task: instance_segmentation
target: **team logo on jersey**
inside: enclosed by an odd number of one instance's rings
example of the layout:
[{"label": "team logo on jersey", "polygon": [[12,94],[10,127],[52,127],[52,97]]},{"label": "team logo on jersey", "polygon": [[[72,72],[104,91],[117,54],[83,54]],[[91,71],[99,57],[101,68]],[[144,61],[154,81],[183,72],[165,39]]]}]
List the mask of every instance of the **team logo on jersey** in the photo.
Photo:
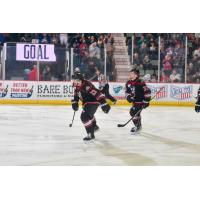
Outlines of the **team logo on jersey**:
[{"label": "team logo on jersey", "polygon": [[[148,85],[148,86],[151,91],[153,97],[156,93],[155,99],[159,99],[166,98],[168,95],[168,86],[167,85],[161,86],[159,86],[155,87],[157,86]],[[162,90],[160,89],[163,88]],[[161,92],[158,92],[159,91]]]},{"label": "team logo on jersey", "polygon": [[90,88],[90,86],[86,86],[86,90],[87,92]]},{"label": "team logo on jersey", "polygon": [[172,98],[180,100],[189,99],[192,97],[192,85],[191,85],[180,87],[173,85],[171,85],[170,88],[170,95]]},{"label": "team logo on jersey", "polygon": [[113,86],[113,90],[115,94],[119,94],[120,92],[123,88],[121,85],[115,85],[117,86]]},{"label": "team logo on jersey", "polygon": [[27,89],[27,88],[23,90],[25,91],[20,90],[22,91],[18,93],[11,93],[11,98],[30,98],[32,95],[34,86],[32,86],[31,89]]},{"label": "team logo on jersey", "polygon": [[0,88],[0,98],[2,98],[6,96],[8,91],[8,84],[5,89],[4,87],[3,89],[2,85]]}]

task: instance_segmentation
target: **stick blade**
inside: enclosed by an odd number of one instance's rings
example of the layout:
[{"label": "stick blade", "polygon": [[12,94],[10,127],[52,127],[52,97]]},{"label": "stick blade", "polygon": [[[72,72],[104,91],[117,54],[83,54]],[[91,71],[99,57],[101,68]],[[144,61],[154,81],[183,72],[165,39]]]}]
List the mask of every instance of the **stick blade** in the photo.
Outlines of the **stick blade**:
[{"label": "stick blade", "polygon": [[124,127],[124,125],[122,124],[118,124],[117,127]]},{"label": "stick blade", "polygon": [[72,127],[72,124],[69,124],[69,127]]}]

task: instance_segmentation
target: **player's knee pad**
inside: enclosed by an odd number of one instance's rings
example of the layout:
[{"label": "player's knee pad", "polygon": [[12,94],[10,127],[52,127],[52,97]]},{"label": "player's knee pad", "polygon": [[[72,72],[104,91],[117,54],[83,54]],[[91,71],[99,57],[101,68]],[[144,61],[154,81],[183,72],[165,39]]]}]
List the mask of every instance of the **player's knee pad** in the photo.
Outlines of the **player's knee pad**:
[{"label": "player's knee pad", "polygon": [[141,123],[141,117],[139,116],[135,116],[132,120],[134,123],[135,124]]},{"label": "player's knee pad", "polygon": [[132,107],[130,110],[130,115],[133,116],[135,115],[136,111],[135,107]]}]

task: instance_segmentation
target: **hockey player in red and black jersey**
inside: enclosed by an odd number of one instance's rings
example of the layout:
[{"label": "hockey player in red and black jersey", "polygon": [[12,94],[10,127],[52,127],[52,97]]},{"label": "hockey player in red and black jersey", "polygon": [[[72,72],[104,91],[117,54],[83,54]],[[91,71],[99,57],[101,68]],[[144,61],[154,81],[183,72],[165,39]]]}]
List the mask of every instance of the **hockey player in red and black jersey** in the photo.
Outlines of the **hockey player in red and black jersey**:
[{"label": "hockey player in red and black jersey", "polygon": [[200,112],[200,89],[199,87],[197,97],[197,101],[195,105],[195,110],[197,113]]},{"label": "hockey player in red and black jersey", "polygon": [[[151,92],[144,81],[139,78],[140,74],[139,75],[139,70],[135,69],[132,69],[129,73],[129,79],[126,84],[126,89],[125,93],[127,101],[130,103],[132,103],[132,106],[130,110],[130,114],[133,118],[133,122],[135,126],[135,127],[132,128],[131,131],[133,134],[138,133],[140,132],[142,128],[141,119],[141,112],[137,113],[137,112],[141,110],[142,111],[143,108],[147,108],[149,106],[149,102],[151,98]],[[138,116],[133,117],[136,113],[137,115]]]},{"label": "hockey player in red and black jersey", "polygon": [[91,140],[95,138],[94,132],[100,128],[96,125],[96,120],[94,115],[100,105],[103,111],[103,112],[108,113],[110,109],[110,105],[106,104],[105,96],[97,89],[95,87],[91,82],[84,79],[83,75],[79,72],[76,72],[72,77],[73,85],[75,88],[73,101],[72,99],[72,107],[74,111],[77,111],[79,107],[79,103],[78,105],[79,100],[82,100],[83,110],[81,114],[81,120],[85,127],[87,133],[87,137],[84,137],[83,140],[88,141],[86,140]]}]

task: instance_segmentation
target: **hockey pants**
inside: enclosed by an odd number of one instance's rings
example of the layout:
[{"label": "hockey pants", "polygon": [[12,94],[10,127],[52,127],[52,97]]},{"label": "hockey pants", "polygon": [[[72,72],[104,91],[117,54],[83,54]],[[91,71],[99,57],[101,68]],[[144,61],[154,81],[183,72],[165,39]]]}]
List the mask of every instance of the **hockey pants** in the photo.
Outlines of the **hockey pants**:
[{"label": "hockey pants", "polygon": [[94,116],[94,115],[98,108],[99,104],[100,103],[96,103],[92,102],[91,103],[87,103],[83,106],[83,110],[81,114],[81,120],[85,127],[87,133],[89,133],[93,134],[94,132],[94,128],[96,124],[96,120]]},{"label": "hockey pants", "polygon": [[132,107],[131,106],[130,113],[130,114],[132,117],[135,116],[132,120],[134,124],[136,127],[140,127],[141,125],[141,112],[138,113],[136,117],[135,115],[140,109],[142,112],[141,108],[142,110],[142,106],[138,105],[136,107],[136,105]]}]

